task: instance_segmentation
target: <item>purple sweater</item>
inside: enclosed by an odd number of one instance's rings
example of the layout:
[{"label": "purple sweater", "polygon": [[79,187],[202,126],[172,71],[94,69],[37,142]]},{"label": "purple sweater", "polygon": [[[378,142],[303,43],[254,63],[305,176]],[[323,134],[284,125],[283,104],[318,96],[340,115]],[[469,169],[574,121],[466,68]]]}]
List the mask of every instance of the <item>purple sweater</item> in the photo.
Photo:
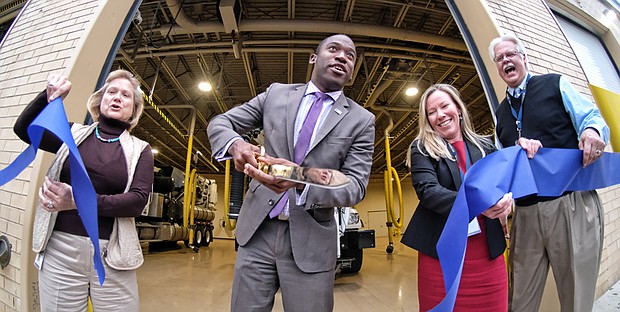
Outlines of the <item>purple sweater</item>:
[{"label": "purple sweater", "polygon": [[[112,229],[115,217],[132,217],[139,216],[147,203],[149,194],[152,188],[154,162],[150,146],[146,147],[141,153],[130,189],[124,194],[128,179],[127,167],[123,151],[119,142],[108,143],[100,140],[93,133],[82,142],[78,147],[81,157],[97,194],[99,237],[103,239],[109,239]],[[27,133],[27,127],[42,110],[47,105],[46,92],[44,91],[37,96],[25,109],[19,117],[14,127],[14,131],[25,143],[30,143]],[[76,210],[60,211],[54,229],[68,233],[83,236],[88,236],[86,231]],[[129,123],[107,118],[101,114],[99,128],[100,136],[105,139],[116,138],[129,127]],[[62,143],[57,137],[46,131],[44,134],[39,148],[49,152],[54,153],[59,149]],[[64,162],[59,181],[70,184],[70,174],[69,161]]]}]

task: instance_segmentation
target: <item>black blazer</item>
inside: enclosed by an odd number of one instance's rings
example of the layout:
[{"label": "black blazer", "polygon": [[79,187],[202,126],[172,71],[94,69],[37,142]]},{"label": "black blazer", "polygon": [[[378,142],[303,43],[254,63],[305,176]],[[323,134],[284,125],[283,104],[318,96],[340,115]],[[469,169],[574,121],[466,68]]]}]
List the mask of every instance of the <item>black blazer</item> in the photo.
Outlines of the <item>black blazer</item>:
[{"label": "black blazer", "polygon": [[[402,243],[431,257],[438,258],[436,245],[443,229],[456,197],[458,189],[462,182],[458,167],[456,162],[443,158],[437,161],[421,152],[417,146],[417,141],[412,142],[411,169],[412,184],[420,201],[401,240]],[[498,219],[490,219],[483,216],[486,229],[486,234],[491,260],[504,253],[506,243],[502,227]],[[471,161],[476,163],[482,156],[480,151],[472,142],[466,141],[467,147]],[[484,147],[487,155],[495,151],[494,146]]]}]

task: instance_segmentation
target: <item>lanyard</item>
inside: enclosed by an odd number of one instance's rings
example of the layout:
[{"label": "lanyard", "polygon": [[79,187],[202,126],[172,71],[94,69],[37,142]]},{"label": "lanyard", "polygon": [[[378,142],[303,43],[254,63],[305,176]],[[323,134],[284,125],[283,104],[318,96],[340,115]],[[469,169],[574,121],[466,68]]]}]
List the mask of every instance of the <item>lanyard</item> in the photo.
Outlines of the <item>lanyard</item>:
[{"label": "lanyard", "polygon": [[516,129],[518,134],[518,138],[522,137],[522,122],[523,104],[528,83],[531,76],[529,72],[526,77],[526,81],[522,92],[520,96],[520,103],[519,110],[517,113],[516,111],[512,105],[511,101],[511,97],[508,91],[508,87],[506,90],[506,98],[511,110],[511,112],[513,116],[516,120]]},{"label": "lanyard", "polygon": [[456,150],[452,144],[448,144],[450,148],[450,151],[455,159],[456,159],[457,166],[459,169],[459,171],[462,181],[464,177],[464,175],[469,169],[471,165],[471,161],[466,142],[464,140],[463,143],[465,151],[466,158],[465,167],[465,171],[463,171],[459,165],[460,160],[459,162],[458,154]]}]

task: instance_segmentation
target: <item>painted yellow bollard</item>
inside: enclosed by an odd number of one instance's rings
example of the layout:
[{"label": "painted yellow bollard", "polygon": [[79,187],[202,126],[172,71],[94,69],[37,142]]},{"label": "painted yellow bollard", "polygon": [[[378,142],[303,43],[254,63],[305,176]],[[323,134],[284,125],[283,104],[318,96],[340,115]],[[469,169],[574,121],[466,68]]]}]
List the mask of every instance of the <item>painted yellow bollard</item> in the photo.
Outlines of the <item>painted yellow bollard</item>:
[{"label": "painted yellow bollard", "polygon": [[614,152],[620,152],[620,94],[613,92],[591,84],[589,84],[593,96],[598,107],[610,130],[610,142]]}]

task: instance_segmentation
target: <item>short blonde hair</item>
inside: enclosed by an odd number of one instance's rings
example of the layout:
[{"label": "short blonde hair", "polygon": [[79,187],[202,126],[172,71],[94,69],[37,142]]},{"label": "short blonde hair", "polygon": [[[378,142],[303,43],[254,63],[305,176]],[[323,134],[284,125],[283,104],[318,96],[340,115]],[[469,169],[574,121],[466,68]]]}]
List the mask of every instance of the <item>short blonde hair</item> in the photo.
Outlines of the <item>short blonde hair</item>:
[{"label": "short blonde hair", "polygon": [[460,112],[460,125],[463,138],[468,140],[475,144],[480,150],[483,156],[487,155],[483,147],[488,147],[493,146],[489,139],[476,133],[465,105],[461,98],[458,90],[452,86],[447,84],[434,84],[425,91],[422,96],[419,108],[419,117],[418,134],[416,138],[417,142],[417,146],[420,151],[426,150],[429,156],[437,160],[444,157],[455,161],[454,157],[447,147],[445,139],[440,136],[432,127],[428,120],[426,106],[429,96],[436,91],[442,91],[449,95]]},{"label": "short blonde hair", "polygon": [[133,111],[129,121],[130,126],[128,130],[131,131],[137,124],[144,108],[144,101],[140,87],[140,83],[132,73],[126,70],[119,69],[111,72],[106,79],[105,84],[98,90],[89,97],[87,104],[87,108],[92,117],[95,122],[98,121],[101,113],[100,108],[103,95],[107,90],[111,81],[119,78],[128,80],[134,88],[133,93],[134,93],[133,100]]}]

